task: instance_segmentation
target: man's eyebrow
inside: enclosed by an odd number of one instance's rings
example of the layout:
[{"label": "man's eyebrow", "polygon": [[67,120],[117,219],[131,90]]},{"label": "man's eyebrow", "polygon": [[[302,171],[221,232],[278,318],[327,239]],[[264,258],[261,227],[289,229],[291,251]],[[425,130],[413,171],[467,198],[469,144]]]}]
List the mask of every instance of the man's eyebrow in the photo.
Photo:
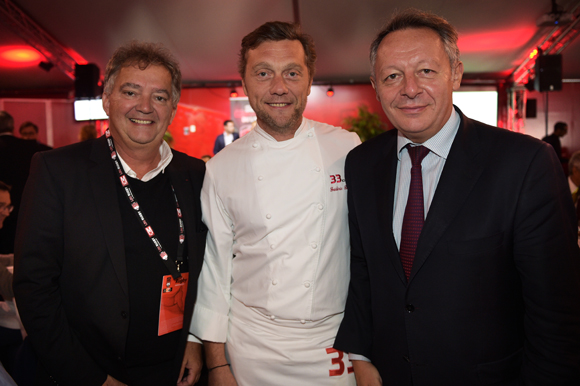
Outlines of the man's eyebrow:
[{"label": "man's eyebrow", "polygon": [[157,93],[163,93],[167,95],[168,96],[170,95],[169,91],[165,89],[155,89],[154,92]]},{"label": "man's eyebrow", "polygon": [[258,68],[263,67],[270,68],[272,67],[269,63],[265,62],[260,62],[252,66],[252,70],[256,70]]},{"label": "man's eyebrow", "polygon": [[121,88],[129,87],[132,88],[141,89],[141,86],[139,84],[128,82],[127,82],[123,84],[122,83]]},{"label": "man's eyebrow", "polygon": [[[121,85],[121,89],[127,87],[137,89],[142,89],[142,88],[139,84],[128,82],[125,83]],[[167,95],[170,95],[170,92],[167,90],[162,88],[160,89],[155,89],[154,92],[157,93],[163,93]]]}]

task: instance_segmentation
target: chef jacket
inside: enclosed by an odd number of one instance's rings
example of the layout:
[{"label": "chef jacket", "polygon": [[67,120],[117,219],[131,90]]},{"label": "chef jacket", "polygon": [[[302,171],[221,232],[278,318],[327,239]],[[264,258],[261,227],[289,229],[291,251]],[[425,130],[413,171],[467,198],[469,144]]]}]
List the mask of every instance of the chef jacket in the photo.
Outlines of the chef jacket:
[{"label": "chef jacket", "polygon": [[206,164],[206,171],[201,197],[203,220],[209,229],[203,266],[198,283],[198,294],[191,325],[190,332],[204,341],[226,342],[231,296],[270,318],[284,320],[317,321],[344,311],[350,272],[349,267],[350,251],[347,212],[347,184],[344,178],[344,164],[347,153],[360,143],[358,136],[343,129],[305,119],[292,139],[278,142],[258,126],[248,134],[228,146]]}]

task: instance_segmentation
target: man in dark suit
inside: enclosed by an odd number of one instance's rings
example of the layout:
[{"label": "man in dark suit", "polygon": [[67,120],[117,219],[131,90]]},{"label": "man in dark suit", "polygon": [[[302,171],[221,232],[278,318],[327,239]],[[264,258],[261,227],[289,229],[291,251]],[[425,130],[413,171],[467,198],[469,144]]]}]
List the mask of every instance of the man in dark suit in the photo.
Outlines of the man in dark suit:
[{"label": "man in dark suit", "polygon": [[224,148],[231,143],[239,138],[239,134],[235,132],[235,127],[233,121],[227,119],[224,123],[224,133],[217,136],[214,145],[214,155],[215,155]]},{"label": "man in dark suit", "polygon": [[4,254],[13,253],[17,219],[19,214],[20,202],[22,194],[29,172],[32,156],[38,151],[45,150],[38,147],[37,141],[28,141],[14,136],[14,119],[7,111],[0,111],[0,180],[11,186],[11,193],[14,209],[10,217],[6,219],[4,226],[0,231],[0,253]]},{"label": "man in dark suit", "polygon": [[452,105],[452,91],[459,87],[463,71],[457,47],[457,32],[449,23],[437,16],[410,9],[395,16],[371,45],[372,84],[387,116],[397,130],[389,131],[355,148],[346,159],[346,172],[351,240],[351,280],[345,315],[334,347],[350,353],[358,385],[434,386],[513,385],[580,385],[580,257],[572,200],[554,150],[538,140],[470,120]]},{"label": "man in dark suit", "polygon": [[[23,210],[17,233],[15,260],[14,291],[22,320],[39,360],[39,371],[47,373],[38,380],[61,385],[193,385],[201,368],[201,345],[191,341],[184,325],[189,326],[196,294],[197,279],[202,263],[206,230],[202,223],[199,198],[205,163],[170,149],[162,138],[175,114],[181,90],[181,75],[178,63],[163,47],[146,43],[132,43],[117,49],[107,66],[102,104],[110,119],[110,129],[105,136],[37,155],[33,159],[30,177],[23,198]],[[187,287],[184,308],[182,302],[185,283]]]}]

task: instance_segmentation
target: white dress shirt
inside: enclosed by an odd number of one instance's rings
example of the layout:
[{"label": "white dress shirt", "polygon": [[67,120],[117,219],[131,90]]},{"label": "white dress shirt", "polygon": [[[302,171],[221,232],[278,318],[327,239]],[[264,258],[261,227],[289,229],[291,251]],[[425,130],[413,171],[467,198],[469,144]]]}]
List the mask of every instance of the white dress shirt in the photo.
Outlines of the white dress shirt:
[{"label": "white dress shirt", "polygon": [[[398,159],[395,186],[393,217],[392,221],[393,233],[396,242],[397,248],[400,248],[402,225],[403,219],[408,197],[411,178],[411,171],[412,163],[406,145],[417,146],[421,145],[427,147],[430,151],[421,162],[424,203],[424,213],[426,218],[447,158],[460,124],[460,119],[454,108],[452,111],[451,116],[440,131],[422,144],[412,142],[399,131],[397,139],[397,153]],[[361,355],[354,353],[349,353],[349,360],[359,360],[370,361],[369,359]]]},{"label": "white dress shirt", "polygon": [[[161,158],[156,168],[153,169],[145,174],[140,180],[144,182],[148,182],[155,177],[160,173],[164,171],[171,161],[173,156],[170,146],[165,142],[167,141],[162,141],[159,150]],[[122,158],[117,151],[117,156],[118,156],[122,166],[127,176],[137,179],[137,175]]]},{"label": "white dress shirt", "polygon": [[224,145],[227,146],[233,142],[234,138],[234,136],[232,132],[231,134],[224,131],[223,135],[224,139]]},{"label": "white dress shirt", "polygon": [[305,119],[292,139],[278,142],[258,126],[249,133],[224,149],[208,162],[201,196],[203,220],[209,229],[203,268],[198,283],[198,295],[190,332],[204,341],[226,342],[231,297],[273,319],[298,320],[303,323],[320,320],[344,311],[350,272],[349,268],[350,250],[348,229],[344,164],[347,153],[360,142],[357,135],[325,124]]}]

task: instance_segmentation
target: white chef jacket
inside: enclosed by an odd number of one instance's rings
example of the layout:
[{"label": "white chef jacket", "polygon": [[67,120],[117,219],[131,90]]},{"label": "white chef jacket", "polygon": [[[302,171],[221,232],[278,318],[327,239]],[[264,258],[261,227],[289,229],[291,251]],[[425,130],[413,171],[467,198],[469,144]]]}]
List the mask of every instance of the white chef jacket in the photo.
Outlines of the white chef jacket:
[{"label": "white chef jacket", "polygon": [[350,251],[346,203],[347,187],[344,177],[344,164],[347,153],[360,143],[358,136],[345,130],[304,118],[293,139],[279,142],[258,126],[245,136],[232,143],[207,163],[201,198],[203,220],[209,229],[203,266],[198,283],[198,295],[190,330],[197,338],[214,342],[226,342],[231,296],[272,319],[310,321],[317,321],[344,311],[350,272],[349,267]]}]

